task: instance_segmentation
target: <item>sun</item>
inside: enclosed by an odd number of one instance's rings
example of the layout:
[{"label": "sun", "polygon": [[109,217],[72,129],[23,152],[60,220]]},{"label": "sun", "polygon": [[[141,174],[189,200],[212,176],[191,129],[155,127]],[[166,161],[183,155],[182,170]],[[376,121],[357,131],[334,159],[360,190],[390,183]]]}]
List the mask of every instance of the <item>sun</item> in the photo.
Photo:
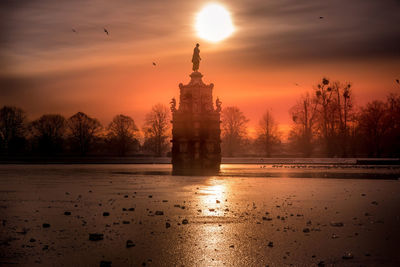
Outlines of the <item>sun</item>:
[{"label": "sun", "polygon": [[225,39],[231,35],[234,31],[234,26],[229,12],[221,5],[214,3],[206,5],[198,14],[197,13],[195,26],[197,33],[199,37],[208,41],[215,43]]}]

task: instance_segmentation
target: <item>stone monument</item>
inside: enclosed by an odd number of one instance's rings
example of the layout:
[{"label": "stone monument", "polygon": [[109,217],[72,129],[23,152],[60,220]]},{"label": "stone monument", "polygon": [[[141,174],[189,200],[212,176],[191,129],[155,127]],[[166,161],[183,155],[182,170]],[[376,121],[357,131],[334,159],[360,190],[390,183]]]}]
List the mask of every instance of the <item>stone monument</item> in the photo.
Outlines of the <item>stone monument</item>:
[{"label": "stone monument", "polygon": [[203,75],[198,71],[200,62],[199,49],[199,44],[197,44],[194,50],[192,60],[194,72],[190,74],[191,80],[187,85],[179,84],[180,91],[179,104],[179,108],[176,107],[176,101],[174,97],[171,101],[172,123],[173,124],[172,135],[172,154],[173,174],[178,175],[213,175],[219,172],[221,160],[220,135],[220,120],[221,102],[218,98],[214,109],[212,91],[214,86],[212,83],[208,85],[203,83],[202,79]]}]

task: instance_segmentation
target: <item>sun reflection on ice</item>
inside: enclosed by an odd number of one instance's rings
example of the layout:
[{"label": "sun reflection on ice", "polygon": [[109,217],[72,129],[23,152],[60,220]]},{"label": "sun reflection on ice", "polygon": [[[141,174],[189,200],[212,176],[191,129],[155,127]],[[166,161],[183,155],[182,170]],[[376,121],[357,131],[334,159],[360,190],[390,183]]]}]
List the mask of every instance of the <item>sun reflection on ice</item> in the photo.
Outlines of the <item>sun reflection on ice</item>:
[{"label": "sun reflection on ice", "polygon": [[225,207],[229,193],[230,189],[227,180],[221,179],[214,177],[210,177],[208,184],[200,188],[199,187],[199,192],[198,197],[199,195],[203,215],[210,216],[224,216],[227,211],[228,211]]},{"label": "sun reflection on ice", "polygon": [[198,246],[199,250],[196,256],[200,265],[207,266],[220,266],[235,262],[234,250],[230,246],[234,243],[236,238],[232,229],[233,218],[231,212],[228,208],[229,198],[231,195],[231,181],[225,178],[215,177],[210,177],[207,182],[198,188],[197,196],[200,210],[198,215],[201,222],[197,234]]}]

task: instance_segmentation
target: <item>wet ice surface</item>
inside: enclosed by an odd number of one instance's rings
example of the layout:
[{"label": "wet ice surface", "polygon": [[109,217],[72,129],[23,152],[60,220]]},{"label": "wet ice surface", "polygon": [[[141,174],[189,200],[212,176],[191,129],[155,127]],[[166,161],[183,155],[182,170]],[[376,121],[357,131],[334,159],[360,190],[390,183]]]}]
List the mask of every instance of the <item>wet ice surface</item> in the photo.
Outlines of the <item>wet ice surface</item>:
[{"label": "wet ice surface", "polygon": [[[400,181],[394,178],[400,173],[397,168],[325,168],[284,166],[236,165],[222,165],[222,176],[207,176],[190,177],[169,175],[171,165],[5,165],[0,167],[0,265],[21,266],[43,265],[48,266],[100,266],[101,262],[111,262],[112,266],[223,266],[374,266],[399,266],[400,214]],[[312,177],[325,174],[330,177],[332,173],[351,173],[356,179],[351,179],[351,175],[346,179],[296,178],[296,173],[313,173]],[[389,173],[392,180],[361,179],[363,174],[374,173],[384,176]],[[89,234],[97,234],[97,241],[89,240]]]}]

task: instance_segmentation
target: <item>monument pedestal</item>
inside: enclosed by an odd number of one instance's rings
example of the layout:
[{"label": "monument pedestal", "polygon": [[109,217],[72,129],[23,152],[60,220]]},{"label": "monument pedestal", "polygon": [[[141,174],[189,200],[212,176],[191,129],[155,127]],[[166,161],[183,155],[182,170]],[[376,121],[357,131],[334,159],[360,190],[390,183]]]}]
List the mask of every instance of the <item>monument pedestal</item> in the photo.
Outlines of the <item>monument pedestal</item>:
[{"label": "monument pedestal", "polygon": [[180,94],[179,108],[175,109],[175,100],[173,100],[172,113],[172,122],[173,126],[172,133],[172,154],[173,174],[178,175],[213,175],[219,172],[221,160],[220,135],[220,103],[218,99],[214,110],[212,91],[214,84],[205,85],[202,80],[203,75],[197,70],[190,75],[191,79],[188,85],[179,84]]}]

